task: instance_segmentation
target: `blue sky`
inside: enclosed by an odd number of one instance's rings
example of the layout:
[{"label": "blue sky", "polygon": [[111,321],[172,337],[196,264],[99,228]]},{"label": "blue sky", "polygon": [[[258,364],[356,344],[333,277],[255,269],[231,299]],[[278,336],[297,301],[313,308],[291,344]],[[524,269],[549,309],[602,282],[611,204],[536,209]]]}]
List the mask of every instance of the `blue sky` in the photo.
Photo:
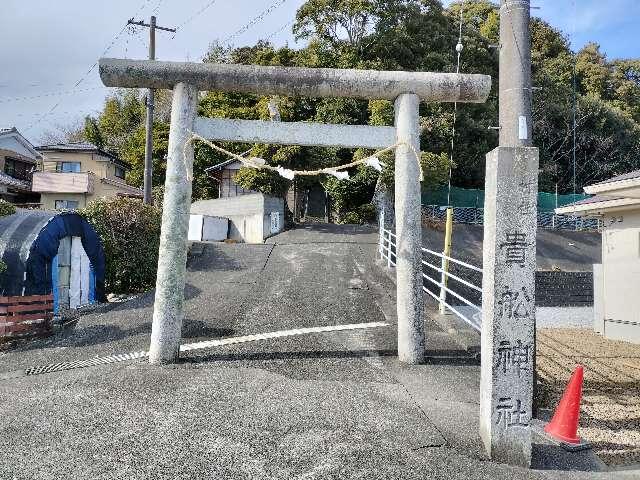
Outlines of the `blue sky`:
[{"label": "blue sky", "polygon": [[[126,30],[118,36],[127,19],[132,17],[148,19],[153,12],[158,16],[158,25],[180,27],[176,35],[159,32],[157,36],[157,58],[164,60],[200,60],[210,41],[227,38],[275,3],[279,6],[231,40],[237,45],[252,44],[258,39],[270,36],[274,45],[293,44],[289,23],[304,0],[123,0],[98,1],[92,0],[3,0],[3,12],[0,18],[0,66],[0,127],[16,126],[32,141],[37,144],[45,131],[78,121],[85,115],[97,113],[110,89],[101,86],[96,68],[90,68],[108,47],[108,57],[146,58],[148,33],[139,28],[137,34]],[[531,12],[572,36],[573,44],[578,48],[588,41],[597,41],[609,57],[640,57],[640,46],[637,30],[640,25],[640,0],[532,0],[532,5],[540,8]]]}]

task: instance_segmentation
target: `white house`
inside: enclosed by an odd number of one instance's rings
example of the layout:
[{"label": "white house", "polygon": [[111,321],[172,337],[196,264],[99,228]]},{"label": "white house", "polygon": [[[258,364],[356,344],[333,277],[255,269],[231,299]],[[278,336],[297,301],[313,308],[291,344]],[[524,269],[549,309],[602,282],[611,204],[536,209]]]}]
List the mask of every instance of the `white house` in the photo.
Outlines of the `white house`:
[{"label": "white house", "polygon": [[585,193],[595,196],[557,209],[555,213],[584,216],[599,217],[602,223],[602,265],[594,265],[594,329],[606,337],[640,344],[640,169],[584,188]]},{"label": "white house", "polygon": [[20,134],[17,128],[10,128],[0,129],[0,198],[15,203],[23,204],[30,203],[39,203],[40,195],[32,193],[32,176],[42,156],[26,138]]}]

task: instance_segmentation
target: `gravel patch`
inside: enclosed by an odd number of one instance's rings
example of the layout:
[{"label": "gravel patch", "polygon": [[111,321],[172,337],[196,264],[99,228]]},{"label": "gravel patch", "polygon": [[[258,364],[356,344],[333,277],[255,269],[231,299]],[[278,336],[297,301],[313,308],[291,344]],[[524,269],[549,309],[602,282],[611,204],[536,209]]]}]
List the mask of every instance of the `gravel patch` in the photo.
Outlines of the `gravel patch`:
[{"label": "gravel patch", "polygon": [[538,407],[554,410],[576,365],[584,364],[584,380],[579,435],[591,443],[596,454],[610,467],[640,463],[640,345],[606,339],[590,330],[571,328],[538,329],[537,341]]}]

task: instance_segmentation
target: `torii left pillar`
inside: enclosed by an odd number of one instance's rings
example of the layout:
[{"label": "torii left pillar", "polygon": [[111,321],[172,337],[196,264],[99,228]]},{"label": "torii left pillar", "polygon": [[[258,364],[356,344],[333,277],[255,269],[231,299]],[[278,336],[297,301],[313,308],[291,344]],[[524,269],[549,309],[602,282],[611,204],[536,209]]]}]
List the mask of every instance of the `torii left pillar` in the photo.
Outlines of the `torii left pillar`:
[{"label": "torii left pillar", "polygon": [[197,111],[198,90],[193,86],[183,83],[178,83],[173,90],[173,94],[165,186],[160,243],[160,251],[157,274],[154,312],[149,357],[150,363],[172,363],[178,359],[184,311],[184,294],[188,241],[188,230],[192,189],[191,175],[194,158],[193,146],[188,143],[192,130]]},{"label": "torii left pillar", "polygon": [[420,159],[418,157],[420,151],[419,138],[419,97],[414,94],[401,94],[395,101],[395,118],[396,140],[399,144],[396,149],[395,174],[396,253],[397,305],[398,337],[398,357],[401,362],[411,364],[423,363],[425,354],[424,311],[424,301],[422,267]]}]

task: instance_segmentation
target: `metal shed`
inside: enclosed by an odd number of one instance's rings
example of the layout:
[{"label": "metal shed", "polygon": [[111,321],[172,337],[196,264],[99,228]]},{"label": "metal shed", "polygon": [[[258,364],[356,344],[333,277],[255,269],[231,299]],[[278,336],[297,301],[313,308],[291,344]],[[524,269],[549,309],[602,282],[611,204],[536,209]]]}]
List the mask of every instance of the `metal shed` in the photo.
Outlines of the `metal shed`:
[{"label": "metal shed", "polygon": [[60,308],[73,308],[105,300],[104,284],[105,268],[105,255],[100,239],[91,225],[77,213],[30,210],[19,210],[15,214],[0,218],[0,257],[8,268],[0,276],[0,295],[13,296],[54,294],[54,311],[58,312]]}]

